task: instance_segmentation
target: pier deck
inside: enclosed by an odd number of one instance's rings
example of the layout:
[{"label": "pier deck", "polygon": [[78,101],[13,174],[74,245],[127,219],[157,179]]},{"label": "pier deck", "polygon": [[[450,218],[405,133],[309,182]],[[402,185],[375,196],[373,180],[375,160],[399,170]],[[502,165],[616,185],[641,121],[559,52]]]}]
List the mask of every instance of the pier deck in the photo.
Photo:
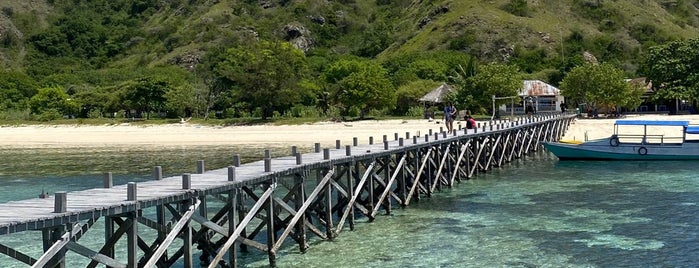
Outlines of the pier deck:
[{"label": "pier deck", "polygon": [[[234,163],[229,167],[205,171],[203,163],[199,163],[198,173],[162,178],[159,166],[154,169],[154,179],[150,181],[111,186],[111,174],[105,174],[105,187],[73,192],[60,192],[48,197],[9,202],[0,205],[0,252],[32,266],[62,267],[67,249],[91,259],[91,266],[101,263],[116,267],[168,267],[178,260],[190,267],[193,244],[197,242],[202,251],[201,262],[225,267],[236,266],[236,244],[244,251],[249,247],[268,252],[272,266],[281,243],[289,236],[305,251],[308,231],[323,239],[331,239],[342,231],[347,221],[352,230],[356,212],[372,221],[381,207],[389,214],[392,205],[407,206],[411,200],[431,195],[437,190],[504,164],[540,148],[540,142],[560,139],[574,117],[570,115],[549,115],[510,121],[492,121],[480,125],[478,129],[457,130],[452,133],[426,133],[420,137],[395,133],[392,137],[385,136],[372,144],[359,144],[356,137],[353,144],[320,149],[317,143],[314,152],[299,154],[293,147],[291,156],[271,158],[244,164]],[[2,236],[24,231],[42,231],[44,255],[36,259],[4,245]],[[80,236],[75,230],[87,231],[96,220],[105,220],[105,241],[101,249],[87,249],[78,243]],[[128,242],[127,263],[118,262],[114,252],[117,240],[126,235]],[[141,225],[157,233],[158,238],[149,245],[135,232]],[[165,251],[173,239],[182,239],[185,244],[170,256]],[[220,211],[207,211],[207,203],[222,202]],[[154,219],[144,216],[142,210],[156,210]],[[259,241],[256,236],[264,231],[267,241]],[[221,260],[227,254],[228,262]]]}]

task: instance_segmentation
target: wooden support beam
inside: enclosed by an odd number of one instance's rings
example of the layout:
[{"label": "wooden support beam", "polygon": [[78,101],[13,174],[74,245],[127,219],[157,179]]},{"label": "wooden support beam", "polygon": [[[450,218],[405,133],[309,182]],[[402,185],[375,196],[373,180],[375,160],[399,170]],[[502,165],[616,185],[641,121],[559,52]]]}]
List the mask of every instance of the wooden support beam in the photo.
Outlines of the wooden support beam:
[{"label": "wooden support beam", "polygon": [[448,144],[445,150],[444,155],[441,159],[439,165],[438,170],[432,185],[431,188],[431,192],[434,192],[435,188],[442,178],[442,172],[448,156],[451,144]]},{"label": "wooden support beam", "polygon": [[[298,222],[302,215],[304,215],[306,210],[316,198],[320,192],[325,186],[332,177],[333,173],[333,170],[330,170],[319,183],[306,200],[301,207],[294,217],[292,218],[287,227],[279,238],[269,251],[272,252],[277,252],[282,243],[292,230],[294,225]],[[211,265],[210,268],[214,268]]]},{"label": "wooden support beam", "polygon": [[99,263],[106,265],[107,267],[118,268],[125,268],[128,267],[124,264],[115,260],[112,258],[103,254],[101,254],[90,249],[75,242],[69,241],[66,246],[70,250],[83,256],[91,259]]},{"label": "wooden support beam", "polygon": [[238,236],[242,231],[244,227],[248,224],[260,209],[262,206],[271,195],[276,187],[276,184],[272,184],[263,194],[257,202],[253,206],[248,213],[228,239],[224,245],[219,249],[219,252],[211,263],[208,267],[213,268],[217,266],[225,254],[228,250],[233,244],[236,240]]},{"label": "wooden support beam", "polygon": [[[391,189],[391,187],[398,174],[398,171],[400,171],[400,169],[404,164],[406,159],[406,155],[404,155],[399,162],[394,172],[388,182],[385,186],[384,190],[380,196],[377,202],[377,204],[378,204],[382,203]],[[371,217],[375,217],[378,211],[379,206],[377,205],[373,210],[371,213]]]},{"label": "wooden support beam", "polygon": [[[489,137],[485,137],[483,141],[480,145],[478,149],[478,152],[474,160],[474,164],[470,171],[469,172],[469,177],[471,177],[473,176],[475,171],[479,166],[480,164],[479,160],[484,148],[485,148],[484,144],[489,140]],[[477,146],[478,145],[480,144],[476,142]]]},{"label": "wooden support beam", "polygon": [[186,211],[175,225],[162,243],[158,247],[155,252],[147,262],[144,266],[148,268],[154,267],[156,263],[164,253],[169,246],[179,234],[184,227],[189,228],[188,224],[192,216],[198,207],[200,202],[197,198],[195,203]]},{"label": "wooden support beam", "polygon": [[408,198],[405,201],[405,206],[409,205],[415,190],[418,184],[420,184],[420,178],[422,175],[429,159],[432,151],[433,147],[430,147],[426,153],[427,154],[424,154],[422,162],[418,170],[415,174],[413,183],[408,194]]},{"label": "wooden support beam", "polygon": [[53,244],[32,266],[32,268],[37,268],[41,267],[41,268],[45,267],[52,258],[64,250],[65,246],[74,238],[74,234],[82,234],[83,225],[87,225],[89,223],[81,224],[83,223],[78,223],[73,225],[73,227],[71,231],[62,235],[59,240],[53,243]]},{"label": "wooden support beam", "polygon": [[359,182],[356,187],[356,190],[349,201],[341,218],[338,223],[336,233],[338,233],[343,228],[345,220],[352,210],[357,199],[360,194],[367,179],[373,171],[374,165],[377,163],[374,161],[368,166]]},{"label": "wooden support beam", "polygon": [[452,175],[450,179],[450,184],[454,185],[453,184],[458,173],[460,169],[461,162],[465,154],[468,149],[468,146],[466,146],[470,143],[470,139],[468,142],[460,147],[460,150],[459,155],[454,166],[454,169]]},{"label": "wooden support beam", "polygon": [[2,244],[0,244],[0,253],[1,253],[8,256],[13,258],[14,259],[22,262],[28,265],[33,265],[31,264],[36,263],[37,260],[32,257],[27,255],[12,248],[6,246]]}]

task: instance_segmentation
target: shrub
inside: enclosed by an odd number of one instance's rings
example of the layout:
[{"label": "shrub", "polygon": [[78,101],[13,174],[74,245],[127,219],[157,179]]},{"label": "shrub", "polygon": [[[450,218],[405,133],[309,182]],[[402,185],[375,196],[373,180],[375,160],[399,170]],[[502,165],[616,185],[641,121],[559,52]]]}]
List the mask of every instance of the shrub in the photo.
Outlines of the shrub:
[{"label": "shrub", "polygon": [[417,117],[422,118],[423,115],[425,110],[423,107],[419,106],[413,106],[409,108],[405,115],[411,117]]},{"label": "shrub", "polygon": [[517,16],[524,17],[528,16],[529,10],[528,11],[527,1],[525,0],[510,0],[510,2],[503,7],[504,10],[512,14]]},{"label": "shrub", "polygon": [[54,108],[50,108],[52,109],[47,109],[42,112],[38,117],[37,119],[40,121],[45,121],[43,122],[55,120],[62,118],[62,114],[56,109]]}]

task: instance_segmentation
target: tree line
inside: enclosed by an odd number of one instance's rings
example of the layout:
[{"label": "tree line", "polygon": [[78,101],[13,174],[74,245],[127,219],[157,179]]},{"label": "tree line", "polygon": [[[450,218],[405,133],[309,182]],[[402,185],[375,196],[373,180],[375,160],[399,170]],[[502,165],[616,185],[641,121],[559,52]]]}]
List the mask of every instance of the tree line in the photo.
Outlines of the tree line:
[{"label": "tree line", "polygon": [[[191,71],[175,66],[135,68],[109,68],[48,75],[37,81],[23,71],[13,70],[0,70],[0,108],[5,119],[50,120],[67,116],[83,118],[107,117],[176,118],[180,117],[219,118],[254,117],[265,119],[282,116],[293,117],[325,116],[334,117],[363,117],[369,114],[422,115],[419,98],[443,82],[451,84],[458,90],[450,97],[458,106],[476,113],[490,113],[491,96],[517,96],[525,75],[516,65],[500,63],[481,63],[467,54],[455,51],[433,51],[402,55],[385,61],[381,61],[346,55],[342,56],[323,54],[322,50],[306,54],[284,41],[260,41],[209,51]],[[699,96],[699,40],[671,42],[651,48],[641,71],[652,83],[658,101],[678,99],[695,101]],[[625,74],[620,68],[607,63],[596,64],[584,63],[571,69],[559,84],[569,105],[584,103],[600,106],[634,108],[640,104],[644,89],[627,83]]]}]

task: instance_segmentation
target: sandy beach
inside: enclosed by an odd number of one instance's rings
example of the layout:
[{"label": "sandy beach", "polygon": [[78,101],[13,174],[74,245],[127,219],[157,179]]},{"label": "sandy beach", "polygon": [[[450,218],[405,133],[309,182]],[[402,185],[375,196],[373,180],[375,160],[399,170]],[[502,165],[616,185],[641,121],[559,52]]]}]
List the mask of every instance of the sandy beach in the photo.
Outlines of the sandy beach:
[{"label": "sandy beach", "polygon": [[[385,134],[392,140],[396,132],[403,138],[408,131],[412,135],[428,133],[430,129],[437,131],[444,126],[441,122],[417,119],[413,120],[372,120],[352,122],[326,122],[298,125],[276,125],[230,126],[226,127],[206,126],[186,123],[180,124],[138,126],[126,124],[96,126],[74,125],[42,126],[37,125],[0,127],[0,148],[57,148],[119,146],[157,146],[161,147],[189,145],[269,145],[310,147],[318,141],[325,147],[334,146],[337,139],[344,145],[351,144],[355,136],[360,144],[367,144],[370,136],[379,142]],[[590,139],[607,137],[612,134],[615,119],[576,119],[570,126],[563,139],[583,141],[586,136]],[[625,119],[676,120],[688,120],[692,123],[699,124],[699,115],[670,116],[666,115],[645,115],[641,116],[629,115]],[[458,128],[458,124],[465,126],[464,122],[457,121],[454,128]],[[649,132],[658,133],[657,129],[649,127]]]}]

